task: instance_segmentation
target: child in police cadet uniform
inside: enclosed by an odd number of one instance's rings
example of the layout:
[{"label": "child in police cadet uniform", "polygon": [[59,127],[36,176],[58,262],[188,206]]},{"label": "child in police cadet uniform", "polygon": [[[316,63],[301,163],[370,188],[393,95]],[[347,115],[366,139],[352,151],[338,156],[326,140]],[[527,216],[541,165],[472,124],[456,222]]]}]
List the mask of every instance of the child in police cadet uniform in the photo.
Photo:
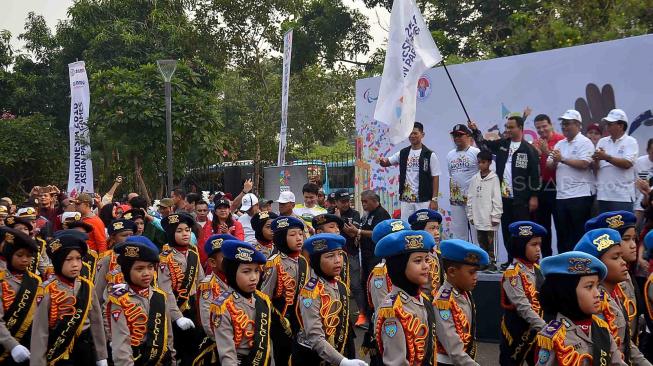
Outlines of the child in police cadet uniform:
[{"label": "child in police cadet uniform", "polygon": [[392,366],[399,365],[436,365],[436,315],[429,297],[420,290],[429,281],[430,261],[430,253],[436,245],[432,235],[422,230],[401,230],[385,236],[376,243],[375,256],[385,258],[388,275],[392,282],[392,288],[376,312],[375,333],[379,351],[382,356],[384,365]]},{"label": "child in police cadet uniform", "polygon": [[[329,233],[338,235],[343,232],[344,222],[340,217],[334,214],[330,214],[322,214],[315,216],[312,220],[312,225],[316,233]],[[350,275],[349,258],[346,252],[343,251],[343,262],[342,271],[339,277],[349,288],[350,285]],[[367,324],[363,325],[367,327]]]},{"label": "child in police cadet uniform", "polygon": [[174,365],[174,351],[171,319],[168,313],[166,298],[166,293],[155,287],[153,283],[159,258],[158,247],[148,239],[144,237],[138,237],[140,241],[133,241],[129,239],[123,244],[116,248],[119,266],[126,284],[117,284],[112,288],[108,303],[109,328],[111,333],[112,355],[114,365],[119,366],[146,365]]},{"label": "child in police cadet uniform", "polygon": [[538,263],[541,256],[541,246],[542,238],[547,234],[547,230],[539,224],[529,221],[518,221],[509,225],[509,231],[512,239],[512,252],[513,262],[504,272],[501,282],[501,306],[503,310],[501,325],[500,364],[520,366],[525,362],[529,365],[533,365],[535,361],[533,346],[537,334],[546,324],[542,317],[543,316],[538,298],[538,292],[543,279]]},{"label": "child in police cadet uniform", "polygon": [[174,346],[180,365],[191,365],[198,352],[198,346],[203,339],[201,328],[194,326],[198,315],[195,296],[200,280],[205,277],[200,261],[199,253],[196,247],[191,244],[191,231],[194,225],[194,220],[190,215],[183,213],[175,213],[165,217],[161,222],[165,232],[168,244],[164,245],[161,252],[159,270],[157,279],[158,285],[163,291],[169,295],[171,318],[173,322]]},{"label": "child in police cadet uniform", "polygon": [[436,211],[428,209],[422,209],[413,213],[408,219],[412,230],[423,230],[432,235],[436,244],[433,249],[429,254],[429,267],[429,281],[423,288],[426,294],[432,299],[434,298],[441,283],[440,266],[440,261],[437,252],[437,246],[440,241],[440,225],[442,221],[442,216]]},{"label": "child in police cadet uniform", "polygon": [[[637,261],[636,224],[636,217],[633,213],[626,211],[614,211],[603,213],[587,221],[585,225],[585,231],[600,228],[610,228],[618,231],[621,237],[622,256],[631,270],[637,265]],[[630,325],[631,335],[634,344],[638,345],[638,309],[637,307],[641,300],[641,295],[638,287],[633,278],[629,272],[626,280],[622,282],[615,287],[615,294],[622,302],[627,312]]]},{"label": "child in police cadet uniform", "polygon": [[477,346],[475,337],[476,323],[476,314],[474,301],[471,292],[476,285],[478,267],[489,265],[489,257],[487,252],[475,245],[459,239],[450,239],[442,242],[440,247],[444,271],[446,275],[446,279],[436,295],[435,304],[437,315],[436,325],[438,361],[438,365],[479,365],[475,360]]},{"label": "child in police cadet uniform", "polygon": [[8,227],[1,227],[0,232],[0,240],[3,244],[0,253],[6,261],[6,268],[0,271],[0,364],[7,365],[15,365],[28,364],[30,353],[28,348],[30,341],[30,334],[33,314],[36,308],[36,296],[41,280],[37,275],[29,271],[29,267],[38,250],[36,241],[23,233]]},{"label": "child in police cadet uniform", "polygon": [[[92,232],[93,226],[81,220],[81,214],[78,212],[64,212],[61,216],[61,225],[64,230],[75,230],[80,232],[86,234],[86,240],[88,239],[88,235]],[[94,250],[89,248],[86,256],[82,259],[84,266],[80,275],[94,283],[95,273],[97,267],[98,253]]]},{"label": "child in police cadet uniform", "polygon": [[95,289],[98,300],[103,307],[113,286],[119,283],[125,283],[117,260],[118,255],[115,250],[118,246],[126,241],[133,233],[135,229],[135,225],[133,221],[125,219],[118,219],[112,221],[108,228],[109,237],[107,240],[107,251],[100,253],[96,268],[96,272],[94,278]]},{"label": "child in police cadet uniform", "polygon": [[628,273],[626,262],[623,258],[623,251],[620,243],[622,239],[616,230],[603,228],[591,230],[585,233],[574,249],[591,255],[599,259],[607,267],[607,276],[600,282],[601,300],[601,311],[599,315],[609,326],[610,331],[626,364],[650,366],[650,362],[646,360],[642,354],[632,341],[627,311],[622,300],[618,295],[619,284],[628,279]]},{"label": "child in police cadet uniform", "polygon": [[49,280],[42,283],[37,293],[38,306],[33,320],[30,347],[31,352],[30,365],[75,365],[84,366],[94,364],[98,366],[107,365],[107,350],[100,306],[91,282],[81,277],[82,259],[87,250],[87,243],[76,233],[64,233],[47,243],[47,253],[54,267],[55,276]]},{"label": "child in police cadet uniform", "polygon": [[225,240],[222,245],[223,265],[229,287],[212,303],[211,308],[212,325],[221,366],[254,365],[273,365],[270,326],[271,311],[272,307],[268,296],[257,290],[261,273],[261,266],[266,263],[266,257],[249,243],[237,240]]},{"label": "child in police cadet uniform", "polygon": [[[644,294],[643,294],[645,306],[646,315],[645,317],[647,324],[649,330],[653,330],[653,272],[651,272],[646,280],[644,287]],[[648,258],[653,258],[653,231],[649,231],[644,238],[644,242],[645,252],[648,253]],[[653,356],[653,347],[649,347],[649,351],[644,351],[649,358]]]},{"label": "child in police cadet uniform", "polygon": [[541,262],[542,272],[545,278],[540,291],[540,302],[545,313],[552,314],[555,318],[542,329],[537,336],[538,357],[537,364],[545,366],[571,366],[626,365],[621,358],[621,354],[605,320],[601,318],[601,297],[600,282],[605,279],[608,270],[604,264],[594,256],[578,251],[572,251],[545,258]]},{"label": "child in police cadet uniform", "polygon": [[251,218],[251,226],[255,233],[255,237],[257,241],[256,249],[264,254],[268,258],[272,255],[274,250],[273,233],[271,226],[272,221],[278,217],[277,213],[266,211],[260,211]]},{"label": "child in police cadet uniform", "polygon": [[278,252],[270,257],[267,261],[261,291],[268,295],[272,302],[273,308],[271,332],[274,349],[275,365],[287,365],[291,355],[293,340],[299,329],[300,325],[294,310],[299,290],[308,281],[309,269],[306,259],[301,255],[304,242],[304,226],[303,221],[294,217],[281,216],[272,221],[273,241]]},{"label": "child in police cadet uniform", "polygon": [[346,241],[341,235],[335,234],[321,233],[307,239],[304,247],[309,256],[312,270],[310,281],[301,289],[298,299],[297,308],[301,324],[301,330],[297,336],[297,345],[293,352],[293,364],[356,366],[357,365],[368,365],[364,362],[352,358],[356,356],[350,343],[353,339],[349,313],[350,307],[348,286],[338,278],[343,266],[343,256],[342,249]]},{"label": "child in police cadet uniform", "polygon": [[33,259],[28,269],[32,272],[39,275],[42,280],[48,280],[53,274],[52,266],[45,250],[45,242],[42,238],[34,236],[34,227],[31,220],[26,217],[12,216],[8,216],[5,221],[6,226],[20,231],[29,236],[37,242],[37,254]]},{"label": "child in police cadet uniform", "polygon": [[218,234],[211,236],[206,240],[204,250],[208,258],[207,265],[210,272],[200,281],[197,295],[199,316],[205,336],[199,346],[199,354],[194,362],[195,366],[215,364],[218,359],[216,351],[216,345],[214,337],[214,331],[211,320],[210,314],[211,304],[220,296],[222,292],[227,291],[229,287],[224,269],[224,255],[222,251],[222,245],[227,240],[237,240],[237,238],[228,234]]}]

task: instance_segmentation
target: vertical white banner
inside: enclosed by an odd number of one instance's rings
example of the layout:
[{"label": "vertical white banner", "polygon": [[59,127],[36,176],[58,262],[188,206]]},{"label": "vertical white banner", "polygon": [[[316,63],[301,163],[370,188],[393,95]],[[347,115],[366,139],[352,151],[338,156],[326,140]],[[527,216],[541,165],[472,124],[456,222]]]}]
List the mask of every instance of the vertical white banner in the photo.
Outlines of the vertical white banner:
[{"label": "vertical white banner", "polygon": [[292,48],[292,39],[293,31],[291,28],[284,36],[283,68],[282,83],[281,120],[279,140],[278,161],[278,166],[281,166],[285,164],[285,159],[287,139],[287,127],[288,105],[289,82]]},{"label": "vertical white banner", "polygon": [[90,102],[90,90],[84,61],[79,61],[69,64],[69,72],[71,95],[71,108],[69,124],[69,144],[70,148],[69,161],[69,173],[67,190],[70,196],[75,196],[80,193],[85,192],[90,193],[94,193],[93,180],[93,173],[91,157],[90,135],[88,126],[88,122]]}]

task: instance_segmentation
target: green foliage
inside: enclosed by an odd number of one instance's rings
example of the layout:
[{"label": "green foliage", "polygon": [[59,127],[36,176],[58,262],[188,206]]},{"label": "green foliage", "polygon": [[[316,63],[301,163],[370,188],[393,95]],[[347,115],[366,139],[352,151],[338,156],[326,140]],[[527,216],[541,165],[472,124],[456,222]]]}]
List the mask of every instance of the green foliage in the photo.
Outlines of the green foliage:
[{"label": "green foliage", "polygon": [[315,160],[322,160],[327,161],[334,157],[353,156],[355,149],[355,144],[351,140],[345,139],[340,139],[334,143],[327,146],[319,144],[314,145],[307,153],[302,155],[302,159]]}]

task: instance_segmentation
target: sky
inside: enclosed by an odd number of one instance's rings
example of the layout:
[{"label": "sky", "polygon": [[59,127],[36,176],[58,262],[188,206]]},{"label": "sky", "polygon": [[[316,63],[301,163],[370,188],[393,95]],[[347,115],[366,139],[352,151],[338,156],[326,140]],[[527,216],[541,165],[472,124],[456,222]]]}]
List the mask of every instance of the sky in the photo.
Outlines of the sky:
[{"label": "sky", "polygon": [[[0,15],[0,29],[8,29],[12,34],[12,46],[15,48],[23,47],[23,43],[18,40],[17,36],[23,32],[25,20],[29,12],[33,11],[37,14],[43,15],[48,25],[54,33],[54,28],[58,21],[67,17],[67,9],[73,2],[73,0],[2,0],[3,9]],[[389,12],[383,8],[367,9],[362,0],[343,0],[344,5],[357,9],[367,16],[370,26],[370,32],[373,38],[370,44],[370,54],[378,47],[382,46],[385,40],[389,23]],[[360,55],[359,61],[367,61],[367,55]]]}]

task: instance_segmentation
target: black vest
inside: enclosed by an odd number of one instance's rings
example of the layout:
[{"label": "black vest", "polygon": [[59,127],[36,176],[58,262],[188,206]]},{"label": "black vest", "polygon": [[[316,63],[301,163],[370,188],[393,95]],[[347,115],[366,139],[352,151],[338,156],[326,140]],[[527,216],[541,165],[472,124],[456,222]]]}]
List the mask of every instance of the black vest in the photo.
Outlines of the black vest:
[{"label": "black vest", "polygon": [[[431,173],[430,160],[432,151],[422,144],[422,150],[419,159],[419,174],[418,179],[419,183],[418,196],[418,202],[426,202],[431,200],[433,196],[433,182]],[[412,146],[408,146],[400,151],[400,157],[399,162],[400,168],[399,189],[400,199],[404,191],[404,187],[406,182],[406,178],[407,160]]]}]

